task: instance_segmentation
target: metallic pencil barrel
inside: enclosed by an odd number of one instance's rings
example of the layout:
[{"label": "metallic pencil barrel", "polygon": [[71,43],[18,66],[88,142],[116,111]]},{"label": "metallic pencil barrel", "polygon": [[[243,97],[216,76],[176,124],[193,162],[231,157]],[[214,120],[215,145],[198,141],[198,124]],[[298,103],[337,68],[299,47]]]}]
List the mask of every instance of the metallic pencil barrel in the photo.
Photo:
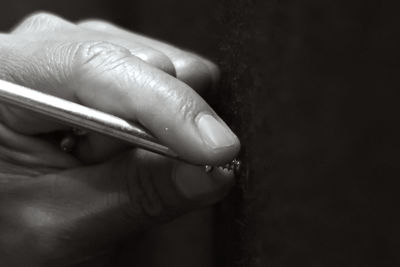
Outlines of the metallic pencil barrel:
[{"label": "metallic pencil barrel", "polygon": [[132,122],[120,118],[97,110],[92,109],[76,103],[72,102],[15,84],[6,81],[0,80],[0,100],[7,103],[42,114],[72,126],[96,132],[122,140],[134,145],[156,153],[158,153],[172,158],[179,159],[178,155],[169,148],[162,144],[155,138],[141,127]]}]

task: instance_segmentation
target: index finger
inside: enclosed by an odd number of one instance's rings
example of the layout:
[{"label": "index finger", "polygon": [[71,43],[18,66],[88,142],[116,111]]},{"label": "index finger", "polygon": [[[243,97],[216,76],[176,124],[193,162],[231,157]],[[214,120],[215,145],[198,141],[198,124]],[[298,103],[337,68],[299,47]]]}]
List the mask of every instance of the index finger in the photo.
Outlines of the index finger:
[{"label": "index finger", "polygon": [[237,154],[240,146],[238,139],[225,123],[199,95],[186,84],[158,69],[144,62],[133,56],[124,48],[109,43],[99,42],[87,42],[80,45],[75,54],[75,59],[72,68],[72,87],[78,100],[84,104],[125,118],[129,120],[137,121],[148,129],[166,145],[178,153],[181,157],[198,164],[220,164],[228,162]]},{"label": "index finger", "polygon": [[93,108],[119,116],[126,119],[139,122],[169,147],[180,155],[180,157],[197,164],[205,164],[218,165],[226,163],[233,159],[239,151],[240,144],[238,139],[224,122],[200,96],[188,85],[132,55],[126,48],[103,41],[89,41],[79,33],[66,39],[57,40],[58,34],[51,40],[29,42],[29,50],[26,45],[16,45],[19,37],[8,37],[8,42],[2,43],[2,51],[7,54],[9,58],[13,58],[8,67],[10,77],[17,83],[71,100]]}]

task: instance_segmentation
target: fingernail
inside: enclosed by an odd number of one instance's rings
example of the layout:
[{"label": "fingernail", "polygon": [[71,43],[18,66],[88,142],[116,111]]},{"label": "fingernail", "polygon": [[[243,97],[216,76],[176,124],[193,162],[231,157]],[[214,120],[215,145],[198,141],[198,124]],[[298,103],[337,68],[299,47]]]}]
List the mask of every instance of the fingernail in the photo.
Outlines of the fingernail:
[{"label": "fingernail", "polygon": [[201,114],[197,121],[197,125],[199,129],[202,140],[212,149],[215,149],[224,147],[228,147],[234,145],[236,141],[235,135],[226,126],[222,124],[215,118],[211,115],[207,114]]},{"label": "fingernail", "polygon": [[[225,171],[224,172],[215,170],[209,174],[204,171],[204,167],[193,166],[191,165],[183,164],[176,167],[175,174],[175,183],[178,189],[186,198],[194,200],[201,200],[207,197],[220,191],[220,189],[229,186],[232,182],[234,178],[233,172],[229,172]],[[224,196],[221,194],[221,198]]]}]

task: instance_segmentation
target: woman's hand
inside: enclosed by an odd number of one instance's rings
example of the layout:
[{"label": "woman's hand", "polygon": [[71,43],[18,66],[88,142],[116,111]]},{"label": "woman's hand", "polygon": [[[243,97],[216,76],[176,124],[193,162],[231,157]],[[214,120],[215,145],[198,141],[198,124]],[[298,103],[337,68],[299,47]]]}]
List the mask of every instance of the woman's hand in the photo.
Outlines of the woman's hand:
[{"label": "woman's hand", "polygon": [[[233,172],[217,169],[208,175],[202,168],[173,161],[140,149],[135,149],[97,134],[90,134],[80,139],[73,153],[65,153],[59,149],[59,137],[69,127],[5,104],[0,105],[0,266],[73,266],[95,260],[114,251],[119,241],[157,223],[174,218],[185,212],[215,203],[227,193],[233,182]],[[0,35],[0,78],[54,95],[140,123],[183,158],[197,164],[221,165],[234,158],[240,147],[238,139],[198,94],[216,85],[219,75],[217,67],[207,60],[169,45],[121,29],[106,22],[90,21],[74,24],[50,14],[37,14],[27,18],[10,33]],[[101,262],[98,266],[106,266],[107,262]]]}]

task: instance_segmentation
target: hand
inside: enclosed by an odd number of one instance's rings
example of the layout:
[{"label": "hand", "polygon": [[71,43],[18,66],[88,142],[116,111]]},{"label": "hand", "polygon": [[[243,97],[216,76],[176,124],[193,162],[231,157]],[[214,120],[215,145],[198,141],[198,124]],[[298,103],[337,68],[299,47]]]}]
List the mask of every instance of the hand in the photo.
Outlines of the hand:
[{"label": "hand", "polygon": [[[73,153],[65,153],[59,149],[58,136],[69,127],[17,108],[1,104],[0,129],[0,266],[76,266],[81,263],[89,263],[116,250],[118,242],[156,224],[173,218],[191,210],[213,204],[226,194],[233,182],[233,172],[217,169],[208,175],[201,167],[176,162],[143,150],[135,149],[100,135],[90,134],[81,139]],[[0,78],[92,107],[142,124],[158,138],[182,157],[193,163],[219,165],[227,162],[234,158],[240,147],[238,139],[198,94],[216,84],[219,75],[217,67],[207,60],[164,43],[123,30],[106,22],[90,21],[74,24],[50,14],[37,14],[27,18],[9,34],[0,34]],[[107,266],[105,261],[95,266]]]}]

